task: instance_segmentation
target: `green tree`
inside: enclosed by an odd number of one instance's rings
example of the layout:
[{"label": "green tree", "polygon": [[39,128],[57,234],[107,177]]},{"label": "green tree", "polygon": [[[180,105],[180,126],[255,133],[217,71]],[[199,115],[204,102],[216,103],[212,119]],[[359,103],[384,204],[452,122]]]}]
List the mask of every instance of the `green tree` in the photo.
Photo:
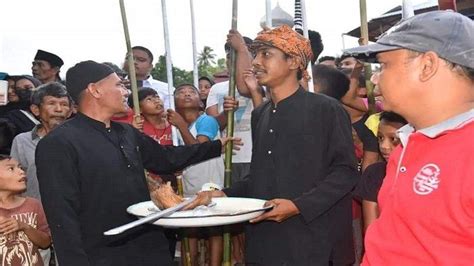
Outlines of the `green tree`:
[{"label": "green tree", "polygon": [[213,52],[215,51],[210,47],[205,45],[201,53],[200,52],[197,59],[198,63],[198,66],[207,66],[214,65],[215,63],[215,59],[216,55]]},{"label": "green tree", "polygon": [[226,63],[226,59],[224,58],[219,58],[217,62],[217,72],[219,72],[223,71],[227,68]]},{"label": "green tree", "polygon": [[[193,83],[193,78],[192,71],[188,71],[173,66],[172,69],[173,78],[173,82],[174,86],[179,85],[185,83]],[[156,79],[164,82],[168,82],[167,76],[166,63],[166,57],[162,55],[161,54],[158,61],[155,65],[151,72],[151,75]]]},{"label": "green tree", "polygon": [[217,59],[217,65],[215,61],[216,57],[217,56],[213,53],[213,49],[205,45],[203,49],[200,54],[199,52],[198,62],[198,66],[199,76],[203,76],[212,77],[215,73],[224,71],[226,68],[225,64],[225,60],[226,59],[222,58]]},{"label": "green tree", "polygon": [[[198,70],[199,76],[206,76],[212,78],[215,73],[221,72],[226,69],[225,60],[224,58],[219,58],[216,65],[215,60],[216,56],[217,55],[213,54],[213,49],[207,46],[205,46],[198,59]],[[173,80],[174,87],[175,86],[185,83],[193,84],[193,71],[187,71],[183,69],[172,66]],[[151,75],[156,79],[167,83],[166,58],[164,55],[161,55],[158,60],[151,72]]]}]

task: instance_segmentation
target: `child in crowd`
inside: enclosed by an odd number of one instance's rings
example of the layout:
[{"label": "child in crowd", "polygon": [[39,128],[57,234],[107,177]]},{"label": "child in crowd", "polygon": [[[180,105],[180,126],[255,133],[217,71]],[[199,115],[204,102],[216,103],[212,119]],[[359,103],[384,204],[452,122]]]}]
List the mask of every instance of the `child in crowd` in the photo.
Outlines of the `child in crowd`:
[{"label": "child in crowd", "polygon": [[379,145],[379,149],[384,161],[378,162],[367,167],[363,174],[359,183],[354,192],[355,196],[362,199],[362,208],[364,227],[364,231],[379,215],[379,211],[377,201],[378,192],[385,176],[387,162],[392,151],[400,142],[396,131],[407,123],[406,120],[398,114],[391,112],[382,112],[380,115],[380,122],[378,127],[377,136]]},{"label": "child in crowd", "polygon": [[201,102],[202,100],[204,110],[205,110],[208,96],[211,88],[215,83],[209,78],[205,76],[203,76],[198,79],[199,85],[199,91]]},{"label": "child in crowd", "polygon": [[4,155],[0,155],[0,253],[1,265],[43,266],[43,261],[37,248],[47,249],[51,243],[51,238],[49,229],[41,203],[37,200],[29,197],[25,198],[19,195],[26,190],[26,175],[16,160]]},{"label": "child in crowd", "polygon": [[[199,90],[191,84],[184,84],[177,87],[174,93],[175,97],[176,111],[172,110],[168,110],[168,121],[179,130],[179,145],[188,145],[206,142],[213,140],[218,136],[219,128],[219,124],[215,118],[202,112],[202,103],[200,99]],[[185,196],[189,196],[194,195],[202,189],[203,185],[220,189],[223,187],[224,179],[224,164],[222,158],[214,158],[189,167],[183,170],[183,187]],[[210,228],[204,231],[209,237],[209,256],[210,258],[209,265],[221,265],[223,248],[222,243],[222,233],[220,228]],[[191,257],[194,265],[197,265],[198,258],[197,243],[198,238],[201,236],[199,230],[188,230],[187,234],[189,238]]]},{"label": "child in crowd", "polygon": [[[156,90],[147,87],[143,87],[138,89],[138,98],[141,115],[138,119],[134,118],[133,114],[128,116],[129,122],[140,130],[145,134],[149,136],[162,145],[173,145],[172,139],[171,126],[166,119],[166,113],[164,108],[164,104]],[[150,173],[151,177],[160,183],[170,181],[175,188],[176,186],[176,180],[174,175],[163,175],[159,176],[155,174]],[[128,104],[132,110],[134,106],[131,95],[128,100]]]},{"label": "child in crowd", "polygon": [[[160,97],[156,90],[147,87],[143,87],[138,90],[138,95],[140,111],[143,118],[143,124],[142,128],[143,133],[153,138],[159,143],[163,145],[172,145],[171,129],[171,125],[167,122],[166,118],[166,114],[163,101]],[[134,107],[132,98],[130,95],[128,102],[130,107],[132,108]]]}]

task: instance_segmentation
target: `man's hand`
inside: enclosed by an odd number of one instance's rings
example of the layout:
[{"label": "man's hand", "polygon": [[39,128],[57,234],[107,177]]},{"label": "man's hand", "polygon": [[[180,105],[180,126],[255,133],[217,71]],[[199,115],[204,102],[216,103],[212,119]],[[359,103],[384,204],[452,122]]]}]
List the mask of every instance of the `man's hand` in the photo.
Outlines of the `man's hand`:
[{"label": "man's hand", "polygon": [[236,99],[230,96],[224,96],[224,100],[223,107],[224,112],[226,113],[232,110],[236,111],[235,110],[239,107],[239,101],[235,100]]},{"label": "man's hand", "polygon": [[254,219],[250,220],[250,223],[256,223],[265,220],[269,220],[278,222],[282,222],[291,217],[296,215],[300,213],[300,212],[296,206],[291,200],[285,199],[273,199],[265,203],[265,206],[273,205],[274,207],[270,211],[266,212]]},{"label": "man's hand", "polygon": [[134,116],[132,120],[132,126],[139,130],[139,131],[143,132],[143,129],[144,119],[141,115],[137,114],[139,115],[134,115]]},{"label": "man's hand", "polygon": [[251,68],[243,71],[244,81],[248,89],[252,91],[257,91],[261,88],[258,83],[256,79],[255,75],[252,68]]},{"label": "man's hand", "polygon": [[0,233],[4,235],[5,235],[19,231],[24,229],[25,225],[26,227],[27,225],[21,222],[20,222],[13,218],[9,217],[8,218],[4,217],[0,217]]},{"label": "man's hand", "polygon": [[183,209],[184,210],[188,210],[196,208],[197,206],[210,204],[213,197],[226,197],[225,193],[219,190],[214,190],[216,191],[204,191],[198,192],[197,197],[197,198]]},{"label": "man's hand", "polygon": [[167,116],[168,122],[179,129],[180,128],[187,127],[187,124],[183,117],[178,113],[172,109],[168,109],[167,112]]},{"label": "man's hand", "polygon": [[244,144],[241,139],[242,138],[236,137],[231,137],[233,138],[227,137],[223,137],[219,139],[221,141],[222,147],[222,152],[225,152],[225,148],[228,141],[233,141],[233,150],[237,150],[236,151],[240,150],[240,146],[243,146]]},{"label": "man's hand", "polygon": [[247,49],[246,46],[245,42],[242,36],[237,30],[233,30],[231,29],[228,34],[227,37],[227,42],[234,50],[239,51],[243,51]]}]

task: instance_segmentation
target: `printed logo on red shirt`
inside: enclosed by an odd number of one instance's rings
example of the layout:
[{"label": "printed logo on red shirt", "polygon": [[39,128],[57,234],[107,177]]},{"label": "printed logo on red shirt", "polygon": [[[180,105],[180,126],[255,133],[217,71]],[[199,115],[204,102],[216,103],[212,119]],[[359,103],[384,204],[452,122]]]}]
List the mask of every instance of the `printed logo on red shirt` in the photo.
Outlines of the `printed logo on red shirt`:
[{"label": "printed logo on red shirt", "polygon": [[438,188],[440,181],[438,177],[440,173],[440,168],[435,164],[427,164],[420,170],[414,178],[413,182],[413,186],[414,192],[420,195],[427,195],[429,194]]}]

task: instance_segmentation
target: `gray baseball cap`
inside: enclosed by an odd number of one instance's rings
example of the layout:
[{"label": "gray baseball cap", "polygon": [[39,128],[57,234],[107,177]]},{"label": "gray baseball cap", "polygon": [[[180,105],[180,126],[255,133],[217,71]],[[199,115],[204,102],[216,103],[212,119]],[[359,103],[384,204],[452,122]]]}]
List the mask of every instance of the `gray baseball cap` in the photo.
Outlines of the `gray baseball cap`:
[{"label": "gray baseball cap", "polygon": [[380,37],[376,43],[344,50],[344,54],[352,56],[362,60],[373,60],[377,53],[400,49],[407,49],[419,52],[425,52],[432,51],[442,58],[452,63],[472,68],[474,68],[474,22],[464,15],[451,11],[433,11],[420,14],[401,21],[391,28]]}]

